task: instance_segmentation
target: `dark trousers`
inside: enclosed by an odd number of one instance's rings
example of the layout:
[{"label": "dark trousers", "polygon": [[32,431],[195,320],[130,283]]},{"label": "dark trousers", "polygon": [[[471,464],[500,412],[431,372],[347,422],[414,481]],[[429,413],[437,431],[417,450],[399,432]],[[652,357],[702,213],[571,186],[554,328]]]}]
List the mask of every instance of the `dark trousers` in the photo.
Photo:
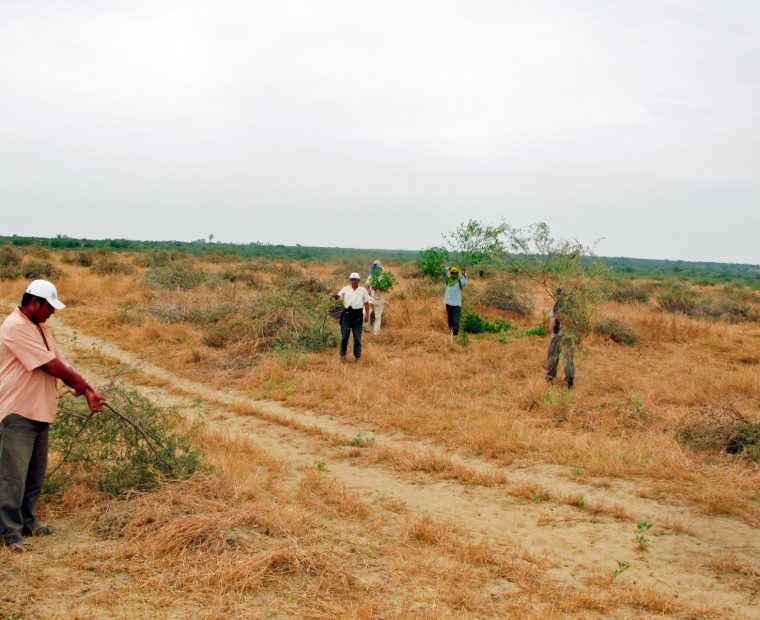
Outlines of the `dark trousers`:
[{"label": "dark trousers", "polygon": [[461,313],[461,306],[453,306],[446,304],[446,308],[448,325],[449,330],[454,336],[458,335],[460,327]]},{"label": "dark trousers", "polygon": [[345,356],[347,352],[349,338],[352,333],[354,342],[353,347],[353,351],[354,357],[358,360],[361,356],[361,352],[362,348],[361,341],[363,325],[363,314],[359,311],[352,313],[344,312],[341,318],[341,333],[342,337],[340,351],[341,358]]},{"label": "dark trousers", "polygon": [[49,423],[30,420],[17,414],[9,414],[0,423],[0,539],[7,544],[22,541],[22,535],[40,527],[36,512],[36,505],[40,496],[47,465]]}]

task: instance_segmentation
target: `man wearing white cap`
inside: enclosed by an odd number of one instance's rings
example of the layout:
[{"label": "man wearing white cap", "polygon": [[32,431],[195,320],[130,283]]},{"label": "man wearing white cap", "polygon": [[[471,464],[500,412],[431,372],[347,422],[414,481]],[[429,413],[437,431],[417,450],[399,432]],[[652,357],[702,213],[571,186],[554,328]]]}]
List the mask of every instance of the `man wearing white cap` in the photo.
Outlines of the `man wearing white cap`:
[{"label": "man wearing white cap", "polygon": [[23,552],[31,549],[30,544],[24,542],[23,536],[52,534],[54,529],[39,522],[36,511],[36,505],[40,495],[47,465],[48,428],[55,421],[57,406],[56,379],[60,379],[74,390],[77,396],[84,395],[92,412],[101,412],[106,399],[89,385],[81,376],[68,366],[45,322],[56,311],[66,307],[58,298],[56,287],[46,280],[35,280],[27,288],[20,305],[0,324],[0,543],[13,552]]},{"label": "man wearing white cap", "polygon": [[354,344],[353,351],[356,362],[361,359],[361,350],[362,324],[368,322],[370,314],[369,304],[370,298],[367,289],[359,285],[360,277],[356,271],[349,275],[350,285],[345,286],[337,293],[333,295],[334,300],[339,298],[343,301],[344,309],[341,314],[340,321],[342,337],[340,351],[341,361],[345,361],[349,337],[353,333]]}]

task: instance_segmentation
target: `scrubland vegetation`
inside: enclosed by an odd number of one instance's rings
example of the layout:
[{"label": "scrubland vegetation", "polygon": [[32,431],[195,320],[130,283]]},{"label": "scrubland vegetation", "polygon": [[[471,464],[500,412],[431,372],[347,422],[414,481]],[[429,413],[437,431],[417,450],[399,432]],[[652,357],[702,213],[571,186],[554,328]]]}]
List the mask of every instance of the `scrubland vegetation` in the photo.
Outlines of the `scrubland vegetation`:
[{"label": "scrubland vegetation", "polygon": [[[51,558],[22,557],[4,570],[13,590],[0,598],[9,617],[751,617],[752,602],[760,591],[760,572],[752,551],[760,546],[760,292],[738,285],[623,277],[614,269],[596,281],[577,358],[576,389],[546,388],[544,369],[550,300],[545,286],[517,265],[497,265],[485,261],[468,269],[473,280],[465,291],[464,338],[452,341],[447,332],[438,274],[449,250],[421,253],[418,264],[390,256],[331,256],[329,260],[284,260],[212,250],[197,255],[171,248],[0,245],[0,296],[6,304],[18,303],[27,278],[41,276],[55,279],[67,308],[59,319],[78,334],[93,336],[166,371],[175,381],[136,368],[124,378],[169,404],[188,396],[184,381],[215,391],[197,406],[224,411],[199,416],[211,421],[203,432],[187,402],[146,429],[185,467],[179,472],[156,465],[155,451],[141,453],[148,464],[126,474],[102,471],[99,455],[72,453],[65,480],[53,477],[46,510],[59,518],[73,514],[69,527],[78,533],[68,548],[50,550]],[[336,309],[328,294],[343,285],[350,270],[364,273],[373,258],[382,258],[399,280],[388,296],[381,334],[366,334],[362,364],[339,366]],[[736,550],[702,561],[709,576],[699,583],[737,593],[712,605],[700,600],[690,584],[674,590],[646,580],[667,537],[692,538],[708,519],[729,520],[748,540],[734,540]],[[539,556],[528,543],[529,530],[502,529],[479,514],[478,502],[533,516],[532,529],[550,528],[548,548],[562,546],[563,523],[613,529],[628,539],[628,556],[604,557],[571,577],[550,550]],[[109,351],[78,349],[76,362],[106,377],[126,372]],[[417,497],[432,503],[438,485],[450,485],[449,519],[409,505]],[[288,410],[316,416],[322,427],[254,403],[274,400]],[[122,426],[93,428],[88,443],[103,448]],[[284,435],[265,446],[263,425],[246,432],[239,418],[261,425],[276,424]],[[637,505],[660,505],[679,517],[654,522]],[[133,416],[158,410],[125,387]],[[249,399],[252,405],[223,403],[221,393]],[[52,565],[56,572],[34,571],[34,578],[19,576],[34,567]],[[613,485],[627,490],[628,504],[614,498]],[[60,426],[70,441],[80,428]],[[52,468],[69,448],[57,446]],[[520,471],[543,473],[522,481]],[[133,479],[129,493],[116,482]],[[300,437],[298,450],[282,449]]]}]

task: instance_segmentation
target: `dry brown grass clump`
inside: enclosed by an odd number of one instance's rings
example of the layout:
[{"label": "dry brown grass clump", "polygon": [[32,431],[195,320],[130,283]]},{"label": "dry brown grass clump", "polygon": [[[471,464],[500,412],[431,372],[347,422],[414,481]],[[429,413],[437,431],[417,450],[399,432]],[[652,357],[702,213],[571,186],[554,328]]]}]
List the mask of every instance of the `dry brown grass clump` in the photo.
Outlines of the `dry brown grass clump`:
[{"label": "dry brown grass clump", "polygon": [[478,297],[479,304],[500,310],[519,317],[530,317],[534,311],[534,301],[528,290],[519,283],[504,277],[498,277],[489,280],[483,287]]}]

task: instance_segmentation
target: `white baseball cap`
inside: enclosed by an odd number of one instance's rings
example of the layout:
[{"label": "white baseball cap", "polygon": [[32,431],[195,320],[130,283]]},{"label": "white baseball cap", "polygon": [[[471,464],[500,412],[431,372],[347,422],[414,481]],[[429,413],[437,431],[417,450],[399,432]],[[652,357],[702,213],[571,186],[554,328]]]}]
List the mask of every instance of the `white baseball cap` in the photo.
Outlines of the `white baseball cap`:
[{"label": "white baseball cap", "polygon": [[352,272],[349,277],[350,280],[359,280],[361,279],[360,275],[356,272]]},{"label": "white baseball cap", "polygon": [[59,300],[56,287],[49,281],[39,279],[31,282],[27,288],[26,293],[45,299],[52,306],[57,310],[64,309],[66,306]]}]

